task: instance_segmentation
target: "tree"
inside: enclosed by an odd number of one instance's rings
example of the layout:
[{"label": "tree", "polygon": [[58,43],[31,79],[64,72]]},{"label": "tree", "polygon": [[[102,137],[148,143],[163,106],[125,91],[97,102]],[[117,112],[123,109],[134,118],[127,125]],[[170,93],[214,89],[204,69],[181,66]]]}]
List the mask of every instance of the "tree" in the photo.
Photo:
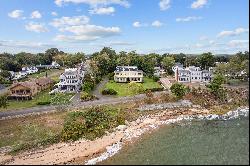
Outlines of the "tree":
[{"label": "tree", "polygon": [[173,57],[164,57],[162,61],[162,65],[166,71],[168,75],[169,74],[173,74],[173,72],[172,68],[175,64],[175,61]]},{"label": "tree", "polygon": [[9,78],[7,79],[11,80],[11,73],[10,72],[6,70],[2,70],[0,73],[0,76],[4,78]]},{"label": "tree", "polygon": [[170,88],[171,92],[179,99],[180,99],[185,95],[187,91],[186,87],[182,84],[178,83],[174,83]]},{"label": "tree", "polygon": [[208,53],[204,53],[200,56],[198,56],[198,60],[197,58],[199,64],[202,69],[207,69],[209,67],[213,67],[215,64],[215,58],[213,54],[209,52]]},{"label": "tree", "polygon": [[223,75],[217,74],[219,75],[215,75],[215,76],[210,84],[208,85],[207,86],[214,95],[218,98],[222,100],[226,99],[225,98],[225,91],[222,86],[222,85],[225,81],[225,79]]},{"label": "tree", "polygon": [[3,95],[5,96],[0,96],[0,108],[7,108],[8,104],[8,101],[7,96]]}]

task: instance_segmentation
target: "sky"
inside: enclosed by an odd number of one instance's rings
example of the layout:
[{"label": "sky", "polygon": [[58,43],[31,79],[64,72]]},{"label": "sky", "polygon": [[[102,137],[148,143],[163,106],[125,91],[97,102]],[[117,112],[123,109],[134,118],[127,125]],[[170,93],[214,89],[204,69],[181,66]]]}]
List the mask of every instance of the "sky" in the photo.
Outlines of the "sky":
[{"label": "sky", "polygon": [[249,0],[0,0],[0,52],[18,53],[23,51],[34,53],[43,52],[49,48],[55,47],[62,51],[70,53],[79,52],[90,54],[99,51],[105,46],[110,47],[118,52],[123,51],[134,51],[144,54],[156,52],[160,54],[167,53],[178,53],[197,54],[205,52],[211,52],[215,54],[231,54],[240,51],[249,51]]}]

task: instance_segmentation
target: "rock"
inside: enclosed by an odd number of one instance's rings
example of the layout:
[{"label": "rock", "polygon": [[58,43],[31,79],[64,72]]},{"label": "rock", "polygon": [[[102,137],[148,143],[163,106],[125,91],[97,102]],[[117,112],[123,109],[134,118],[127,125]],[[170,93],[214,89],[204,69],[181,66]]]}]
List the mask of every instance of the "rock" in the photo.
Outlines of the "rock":
[{"label": "rock", "polygon": [[123,131],[128,127],[125,125],[120,125],[116,128],[118,129],[116,130]]},{"label": "rock", "polygon": [[136,122],[138,124],[141,122],[140,119],[137,119]]}]

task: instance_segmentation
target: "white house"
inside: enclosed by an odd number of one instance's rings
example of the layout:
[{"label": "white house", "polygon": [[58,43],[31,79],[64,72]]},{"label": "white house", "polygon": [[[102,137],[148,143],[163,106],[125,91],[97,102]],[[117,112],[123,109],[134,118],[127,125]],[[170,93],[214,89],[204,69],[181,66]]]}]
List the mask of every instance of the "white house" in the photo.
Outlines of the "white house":
[{"label": "white house", "polygon": [[138,70],[137,66],[117,66],[115,71],[114,72],[114,81],[117,82],[125,83],[126,82],[132,82],[130,81],[137,82],[142,82],[143,80],[143,71],[139,70]]},{"label": "white house", "polygon": [[61,66],[55,61],[53,61],[51,65],[52,68],[59,68]]},{"label": "white house", "polygon": [[154,76],[160,77],[162,75],[166,73],[165,70],[160,67],[154,67]]},{"label": "white house", "polygon": [[61,74],[59,78],[60,78],[60,82],[55,85],[55,86],[58,87],[49,93],[58,92],[75,92],[79,92],[80,89],[83,82],[84,74],[85,73],[84,70],[83,71],[81,67],[77,67],[79,68],[71,68],[65,69],[64,73]]},{"label": "white house", "polygon": [[180,82],[193,83],[210,82],[212,80],[213,74],[213,68],[209,68],[209,70],[202,70],[198,67],[192,66],[190,66],[186,68],[179,67],[177,66],[174,71],[175,73],[175,77],[176,81]]},{"label": "white house", "polygon": [[34,66],[30,67],[24,67],[22,68],[22,72],[26,72],[28,74],[32,74],[38,72],[38,68],[37,68]]}]

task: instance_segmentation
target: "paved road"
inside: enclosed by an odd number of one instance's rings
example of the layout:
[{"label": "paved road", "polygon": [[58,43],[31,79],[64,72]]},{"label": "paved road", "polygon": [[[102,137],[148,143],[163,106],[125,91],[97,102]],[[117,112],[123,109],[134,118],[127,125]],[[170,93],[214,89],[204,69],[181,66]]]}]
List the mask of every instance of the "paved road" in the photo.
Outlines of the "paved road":
[{"label": "paved road", "polygon": [[109,80],[106,76],[96,87],[92,93],[94,95],[100,99],[106,99],[110,98],[110,97],[106,95],[106,96],[101,94],[100,92],[101,90],[104,86]]},{"label": "paved road", "polygon": [[[123,97],[111,98],[107,98],[99,100],[84,102],[74,102],[69,105],[66,106],[68,110],[70,110],[76,108],[83,108],[100,105],[112,104],[123,103],[131,101],[134,101],[145,98],[145,94],[141,94],[139,95],[128,97]],[[33,113],[38,113],[49,112],[55,110],[56,110],[57,106],[39,106],[41,107],[36,107],[25,109],[16,110],[3,112],[0,112],[0,119],[1,119],[5,117],[10,117],[20,115],[25,115]],[[165,91],[161,92],[155,92],[153,93],[157,96],[164,93],[168,93]]]}]

